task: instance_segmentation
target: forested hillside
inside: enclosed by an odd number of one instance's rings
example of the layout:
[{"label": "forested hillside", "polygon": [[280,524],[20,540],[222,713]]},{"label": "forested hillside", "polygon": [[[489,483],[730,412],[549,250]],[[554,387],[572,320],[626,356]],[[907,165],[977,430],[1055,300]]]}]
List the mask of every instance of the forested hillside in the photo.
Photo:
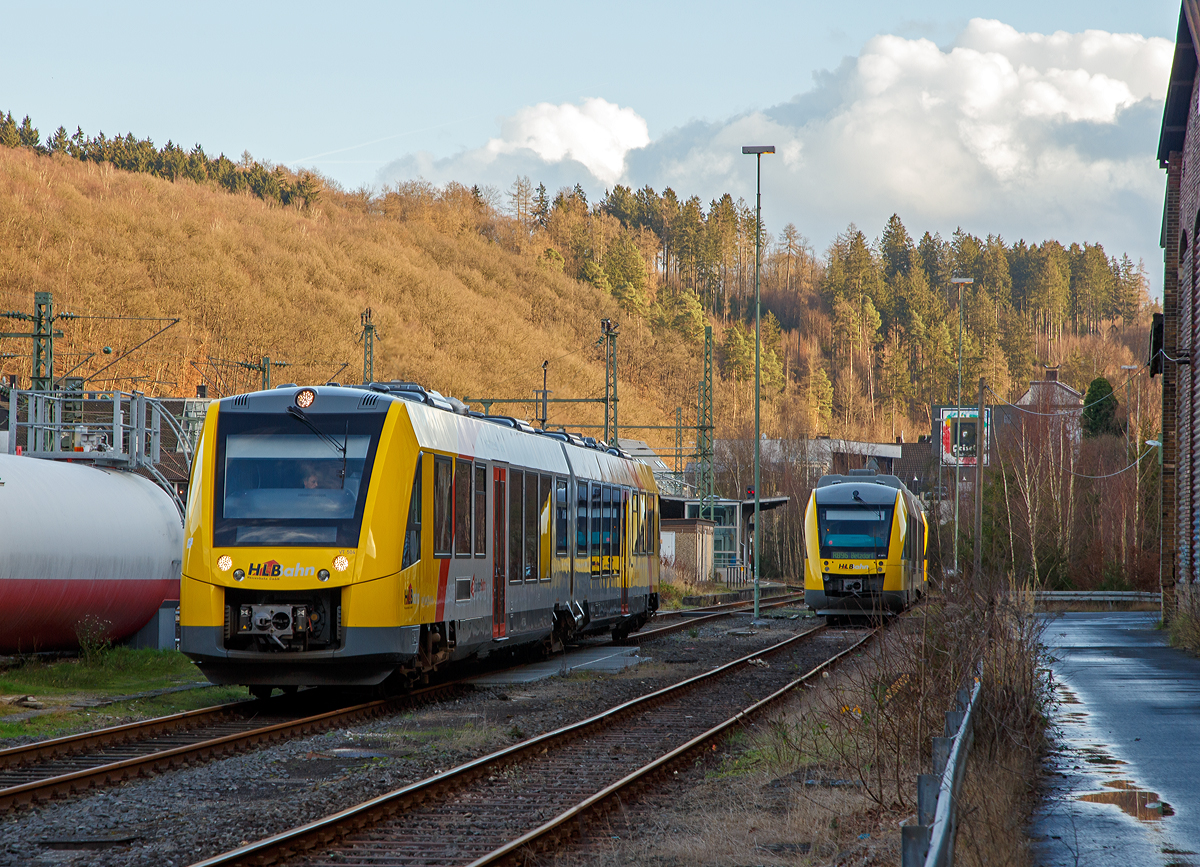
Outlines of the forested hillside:
[{"label": "forested hillside", "polygon": [[[602,316],[622,323],[618,348],[622,424],[673,422],[676,405],[693,424],[705,324],[714,325],[720,381],[717,386],[717,436],[742,437],[752,422],[754,215],[744,202],[728,194],[706,205],[670,190],[615,188],[595,203],[578,187],[552,193],[522,177],[507,191],[409,182],[387,190],[347,192],[310,173],[298,175],[245,155],[238,161],[133,137],[55,133],[44,142],[35,126],[0,115],[0,305],[27,311],[34,290],[54,291],[58,308],[98,316],[170,316],[183,322],[102,374],[103,381],[160,393],[190,393],[203,380],[218,394],[245,389],[260,375],[244,366],[266,356],[290,366],[274,372],[274,381],[361,377],[360,311],[371,306],[379,332],[375,377],[416,379],[458,396],[529,397],[541,384],[541,362],[549,359],[549,384],[556,397],[596,397],[603,394],[603,354],[595,344]],[[851,225],[820,255],[789,225],[763,236],[765,435],[825,434],[879,439],[929,430],[929,404],[953,402],[957,380],[960,289],[965,394],[982,374],[999,395],[1018,396],[1045,364],[1062,365],[1062,378],[1078,389],[1143,357],[1149,308],[1144,267],[1089,242],[1023,241],[911,232],[894,215],[875,240]],[[85,319],[65,324],[57,369],[99,370],[101,345],[114,345],[117,358],[154,331],[145,321]],[[599,423],[598,407],[553,408],[551,423]],[[28,376],[28,360],[8,359],[4,370]],[[950,282],[953,275],[975,280],[962,288]],[[5,352],[28,351],[9,340]]]}]

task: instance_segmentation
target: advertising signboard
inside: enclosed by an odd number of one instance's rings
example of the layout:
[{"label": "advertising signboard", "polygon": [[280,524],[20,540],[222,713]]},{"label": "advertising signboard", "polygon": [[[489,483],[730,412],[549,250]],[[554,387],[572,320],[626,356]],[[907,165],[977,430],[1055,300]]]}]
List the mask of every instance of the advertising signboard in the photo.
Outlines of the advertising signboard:
[{"label": "advertising signboard", "polygon": [[986,408],[982,431],[979,424],[979,412],[977,407],[939,407],[939,453],[942,466],[974,467],[977,463],[979,452],[983,452],[983,466],[989,466],[987,443],[991,424],[991,408]]}]

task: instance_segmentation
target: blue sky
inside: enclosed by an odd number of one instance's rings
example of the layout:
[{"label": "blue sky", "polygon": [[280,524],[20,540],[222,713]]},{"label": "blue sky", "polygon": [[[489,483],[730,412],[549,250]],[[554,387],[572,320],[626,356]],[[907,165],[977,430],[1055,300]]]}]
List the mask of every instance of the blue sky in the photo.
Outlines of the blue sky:
[{"label": "blue sky", "polygon": [[764,217],[773,231],[793,221],[820,251],[852,220],[873,236],[895,210],[912,230],[1000,232],[1007,238],[1092,240],[1145,259],[1154,287],[1162,285],[1157,240],[1163,178],[1154,159],[1168,60],[1180,10],[1177,2],[924,2],[910,3],[646,3],[270,4],[25,4],[5,10],[6,48],[0,56],[0,108],[32,117],[45,135],[57,126],[138,135],[294,165],[313,166],[350,189],[420,176],[506,188],[518,172],[553,187],[578,181],[595,195],[617,181],[711,198],[725,190],[752,199],[753,160],[738,156],[738,144],[775,142],[782,154],[764,165]]}]

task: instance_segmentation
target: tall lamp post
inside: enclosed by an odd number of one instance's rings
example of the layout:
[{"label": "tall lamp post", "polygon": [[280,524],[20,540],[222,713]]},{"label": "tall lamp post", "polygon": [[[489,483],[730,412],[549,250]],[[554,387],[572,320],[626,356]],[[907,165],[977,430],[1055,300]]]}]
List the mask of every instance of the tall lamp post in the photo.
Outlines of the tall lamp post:
[{"label": "tall lamp post", "polygon": [[[958,284],[959,290],[958,312],[959,316],[958,376],[956,406],[956,425],[953,445],[955,457],[955,481],[953,558],[955,581],[959,580],[958,546],[961,461],[960,449],[962,416],[961,417],[963,314],[963,284],[973,284],[974,278],[952,277],[951,284]],[[982,426],[982,418],[976,424]],[[977,445],[977,461],[979,450]]]},{"label": "tall lamp post", "polygon": [[775,145],[761,146],[743,146],[742,153],[756,155],[756,210],[755,305],[755,434],[754,457],[754,516],[753,561],[754,597],[753,616],[756,621],[760,618],[760,500],[761,466],[760,402],[761,386],[760,293],[761,225],[761,155],[775,153]]}]

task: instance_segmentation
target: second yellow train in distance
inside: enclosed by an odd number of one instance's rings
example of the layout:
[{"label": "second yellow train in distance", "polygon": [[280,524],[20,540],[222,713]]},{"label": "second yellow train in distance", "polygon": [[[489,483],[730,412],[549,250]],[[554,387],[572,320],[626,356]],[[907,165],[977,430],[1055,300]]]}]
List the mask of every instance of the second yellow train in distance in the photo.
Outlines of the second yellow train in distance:
[{"label": "second yellow train in distance", "polygon": [[928,591],[928,520],[918,501],[897,477],[860,469],[847,475],[823,475],[810,497],[805,516],[805,603],[832,622],[841,623],[871,620],[902,611]]}]

